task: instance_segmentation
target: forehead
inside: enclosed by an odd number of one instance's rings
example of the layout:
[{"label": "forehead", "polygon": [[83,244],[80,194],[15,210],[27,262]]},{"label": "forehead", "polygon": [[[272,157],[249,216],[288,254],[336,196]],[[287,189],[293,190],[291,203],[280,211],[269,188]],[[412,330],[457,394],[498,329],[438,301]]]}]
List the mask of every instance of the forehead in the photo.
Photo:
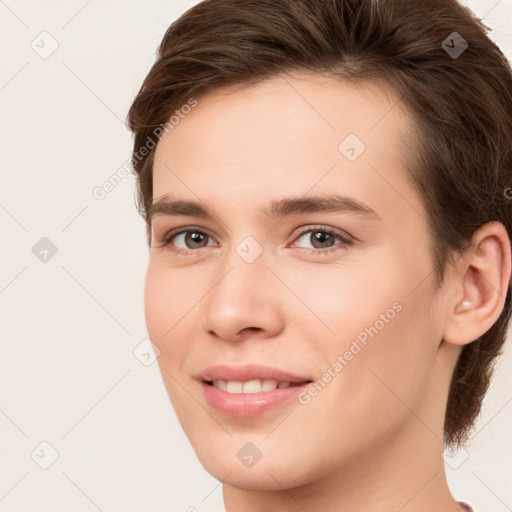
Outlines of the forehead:
[{"label": "forehead", "polygon": [[312,190],[319,192],[339,192],[357,196],[364,200],[372,199],[377,208],[398,193],[392,183],[403,189],[399,194],[415,194],[408,183],[403,146],[412,130],[412,122],[401,100],[386,83],[379,81],[351,84],[318,75],[283,75],[249,86],[229,86],[198,98],[197,105],[163,136],[156,149],[154,165],[153,188],[154,199],[170,193],[189,199],[201,199],[210,204],[222,196],[241,208],[261,198],[277,197],[286,194],[300,195]]}]

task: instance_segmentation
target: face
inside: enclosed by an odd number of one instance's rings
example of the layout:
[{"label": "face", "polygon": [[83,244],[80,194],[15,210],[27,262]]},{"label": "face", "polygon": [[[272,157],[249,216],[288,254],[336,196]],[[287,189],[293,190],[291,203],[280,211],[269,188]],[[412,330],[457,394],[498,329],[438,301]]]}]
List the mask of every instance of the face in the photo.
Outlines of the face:
[{"label": "face", "polygon": [[[435,287],[424,205],[409,181],[400,139],[411,132],[411,120],[391,90],[380,82],[355,86],[316,76],[277,77],[246,88],[226,88],[197,99],[199,104],[159,141],[154,162],[152,244],[145,289],[145,313],[149,337],[160,350],[158,363],[171,401],[181,425],[205,468],[220,481],[228,475],[231,484],[242,488],[277,489],[303,485],[336,472],[376,451],[390,449],[406,435],[423,436],[417,414],[429,415],[438,384],[434,383],[442,328],[442,310]],[[270,390],[278,382],[297,380],[296,385]],[[208,369],[219,364],[232,368],[215,373]],[[258,382],[242,384],[257,378],[268,381],[262,390]],[[172,200],[198,203],[196,207],[183,203],[169,204]],[[212,379],[237,382],[208,384]]]}]

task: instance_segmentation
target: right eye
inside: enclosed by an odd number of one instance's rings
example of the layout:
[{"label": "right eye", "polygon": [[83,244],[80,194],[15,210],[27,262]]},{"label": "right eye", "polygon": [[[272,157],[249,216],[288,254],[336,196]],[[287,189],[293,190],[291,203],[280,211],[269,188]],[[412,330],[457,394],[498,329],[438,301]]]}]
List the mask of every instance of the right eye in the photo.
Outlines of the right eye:
[{"label": "right eye", "polygon": [[[160,238],[159,240],[162,245],[159,247],[167,247],[172,251],[178,254],[187,255],[191,255],[198,252],[198,250],[208,246],[208,239],[212,239],[212,237],[203,231],[190,227],[191,228],[170,231]],[[177,244],[182,246],[180,247],[176,247]]]}]

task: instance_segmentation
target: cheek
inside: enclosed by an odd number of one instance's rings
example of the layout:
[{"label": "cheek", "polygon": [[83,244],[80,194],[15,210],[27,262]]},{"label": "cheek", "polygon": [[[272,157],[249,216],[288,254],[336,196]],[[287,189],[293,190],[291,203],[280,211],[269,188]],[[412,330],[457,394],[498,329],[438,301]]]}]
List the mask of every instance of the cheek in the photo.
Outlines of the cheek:
[{"label": "cheek", "polygon": [[145,280],[144,299],[145,315],[148,328],[158,339],[171,339],[174,333],[182,329],[187,319],[187,311],[191,310],[201,296],[200,283],[194,284],[194,280],[187,277],[187,273],[182,270],[177,270],[170,268],[155,258],[149,262]]},{"label": "cheek", "polygon": [[144,297],[146,325],[150,339],[160,350],[160,354],[157,360],[162,378],[170,400],[184,431],[187,435],[202,424],[197,405],[194,400],[190,400],[190,390],[185,380],[187,376],[184,367],[187,360],[195,357],[193,353],[194,347],[191,343],[191,336],[197,329],[194,317],[194,306],[203,294],[199,288],[200,283],[193,287],[183,271],[175,271],[164,265],[150,261],[146,275]]},{"label": "cheek", "polygon": [[321,393],[327,401],[329,395],[336,403],[353,404],[354,414],[371,416],[387,410],[402,410],[403,406],[397,396],[412,405],[419,400],[435,361],[439,334],[432,304],[432,291],[433,275],[426,279],[430,272],[427,259],[411,258],[390,251],[384,252],[367,264],[345,264],[334,270],[326,268],[315,272],[315,279],[292,281],[294,272],[290,270],[287,282],[293,282],[293,288],[297,295],[305,298],[309,308],[321,322],[308,313],[310,330],[306,338],[314,342],[308,347],[312,360],[319,361],[318,370],[337,374],[329,391]]},{"label": "cheek", "polygon": [[145,317],[148,330],[153,343],[162,338],[165,333],[172,325],[172,313],[175,309],[174,299],[176,295],[171,293],[168,280],[163,272],[155,266],[150,263],[146,274],[144,294],[144,303]]},{"label": "cheek", "polygon": [[[365,303],[357,303],[362,309],[355,324],[350,323],[350,315],[340,316],[334,328],[338,335],[324,345],[323,374],[320,379],[328,383],[318,385],[318,393],[304,409],[304,423],[311,422],[325,425],[322,432],[327,445],[334,453],[347,454],[368,449],[384,440],[391,441],[398,431],[411,420],[414,424],[413,411],[420,408],[435,358],[433,338],[428,329],[424,303],[401,298],[400,304],[391,301],[395,295],[391,294],[379,303],[375,297]],[[380,319],[382,313],[387,321]]]},{"label": "cheek", "polygon": [[[294,295],[288,294],[288,300],[286,304],[287,319],[290,326],[298,326],[309,331],[304,340],[314,341],[314,349],[320,354],[336,354],[350,345],[350,341],[360,335],[364,339],[365,329],[376,324],[380,332],[398,313],[393,306],[400,298],[397,283],[387,277],[385,265],[377,269],[375,263],[371,265],[348,258],[336,266],[328,264],[316,266],[313,270],[290,267],[280,269],[280,275]],[[379,318],[385,314],[386,324]]]},{"label": "cheek", "polygon": [[182,363],[190,346],[190,337],[189,332],[193,315],[193,308],[202,294],[191,285],[183,275],[164,266],[150,262],[146,274],[144,294],[144,305],[146,325],[150,339],[157,345],[160,350],[158,361],[171,371],[175,371]]},{"label": "cheek", "polygon": [[377,424],[375,435],[379,430],[382,435],[387,435],[410,418],[411,411],[420,407],[427,389],[432,369],[435,364],[438,343],[434,317],[430,314],[429,303],[429,291],[426,286],[421,286],[411,293],[410,288],[397,286],[388,294],[384,294],[378,299],[374,297],[367,303],[365,322],[356,335],[351,337],[346,343],[351,345],[347,353],[352,359],[343,369],[337,390],[338,398],[346,400],[354,415],[356,425]]}]

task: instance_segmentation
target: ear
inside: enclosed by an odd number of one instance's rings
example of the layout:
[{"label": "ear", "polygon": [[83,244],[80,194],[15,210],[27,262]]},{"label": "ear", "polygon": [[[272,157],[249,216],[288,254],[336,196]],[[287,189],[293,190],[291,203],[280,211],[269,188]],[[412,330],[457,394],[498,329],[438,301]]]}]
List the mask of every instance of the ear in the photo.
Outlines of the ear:
[{"label": "ear", "polygon": [[483,226],[475,233],[470,247],[466,249],[457,262],[451,279],[450,287],[454,292],[450,294],[448,315],[443,337],[444,341],[457,345],[465,345],[477,339],[491,328],[502,312],[509,287],[511,275],[511,243],[505,228],[500,222],[491,222]]}]

